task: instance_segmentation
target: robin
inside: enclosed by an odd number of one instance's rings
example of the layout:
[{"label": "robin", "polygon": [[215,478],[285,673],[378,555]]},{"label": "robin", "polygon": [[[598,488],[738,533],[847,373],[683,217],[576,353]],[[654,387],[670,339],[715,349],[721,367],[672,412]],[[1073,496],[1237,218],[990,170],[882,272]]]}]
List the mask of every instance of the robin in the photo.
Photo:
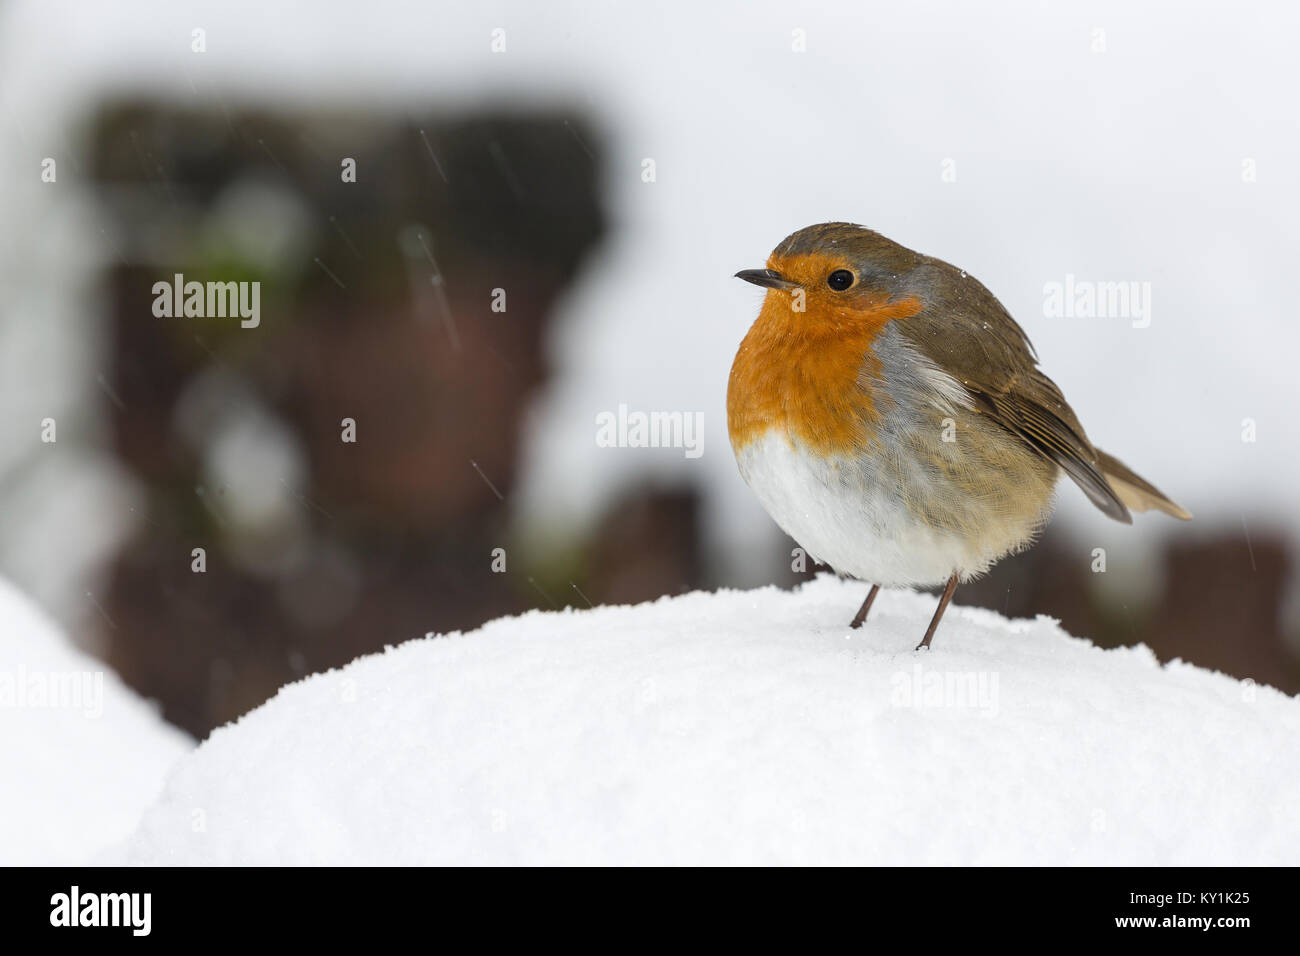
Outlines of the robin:
[{"label": "robin", "polygon": [[849,223],[827,223],[804,228],[785,239],[770,256],[766,268],[740,271],[737,277],[768,289],[759,316],[741,343],[730,374],[727,403],[729,435],[741,474],[777,523],[815,560],[873,586],[850,626],[861,627],[881,586],[946,586],[918,649],[927,648],[959,582],[979,576],[1005,555],[1027,548],[1049,517],[1056,482],[1063,472],[1110,518],[1131,524],[1130,511],[1157,510],[1186,521],[1192,515],[1126,466],[1092,444],[1059,388],[1039,369],[1035,351],[1021,328],[984,284],[944,261],[916,253],[871,230]]}]

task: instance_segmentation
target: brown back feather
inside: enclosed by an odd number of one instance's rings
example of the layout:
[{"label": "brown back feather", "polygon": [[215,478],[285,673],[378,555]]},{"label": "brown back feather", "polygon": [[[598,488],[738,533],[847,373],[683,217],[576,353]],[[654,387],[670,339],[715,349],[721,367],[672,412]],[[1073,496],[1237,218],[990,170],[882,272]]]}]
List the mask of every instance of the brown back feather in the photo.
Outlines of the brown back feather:
[{"label": "brown back feather", "polygon": [[927,304],[925,311],[897,323],[900,330],[919,350],[963,384],[975,399],[976,408],[1062,468],[1100,510],[1117,521],[1132,523],[1127,506],[1100,468],[1099,455],[1057,385],[1037,367],[1037,357],[1025,333],[991,292],[975,279],[938,259],[928,258],[913,270],[908,284]]}]

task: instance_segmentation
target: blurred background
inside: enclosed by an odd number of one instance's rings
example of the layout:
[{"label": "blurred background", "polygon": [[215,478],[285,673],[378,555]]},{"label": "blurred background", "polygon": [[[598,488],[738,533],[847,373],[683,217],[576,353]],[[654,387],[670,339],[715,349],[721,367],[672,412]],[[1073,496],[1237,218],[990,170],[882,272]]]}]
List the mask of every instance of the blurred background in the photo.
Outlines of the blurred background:
[{"label": "blurred background", "polygon": [[[727,439],[723,404],[730,362],[762,295],[735,279],[795,228],[827,219],[857,221],[975,273],[1021,322],[1093,437],[1197,515],[1189,526],[1149,514],[1127,527],[1107,521],[1067,482],[1042,543],[956,595],[1015,617],[1045,613],[1106,647],[1147,642],[1157,653],[1300,692],[1296,391],[1292,366],[1300,341],[1290,292],[1297,254],[1300,136],[1290,106],[1300,73],[1289,47],[1300,13],[1282,4],[1073,4],[675,3],[617,9],[597,3],[30,2],[0,6],[0,567],[175,723],[198,735],[255,707],[285,682],[397,642],[532,609],[641,601],[696,588],[790,586],[811,575],[738,477]],[[259,282],[261,319],[155,315],[155,284],[185,281]],[[1150,283],[1150,319],[1048,315],[1045,287],[1066,281]],[[604,447],[596,423],[620,409],[701,417],[701,449]]]}]

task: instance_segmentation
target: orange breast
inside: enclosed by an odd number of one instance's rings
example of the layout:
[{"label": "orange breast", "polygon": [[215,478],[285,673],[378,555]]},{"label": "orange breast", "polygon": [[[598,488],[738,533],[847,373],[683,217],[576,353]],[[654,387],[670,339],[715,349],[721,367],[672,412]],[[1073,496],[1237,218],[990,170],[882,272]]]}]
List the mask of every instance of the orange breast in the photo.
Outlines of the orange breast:
[{"label": "orange breast", "polygon": [[785,431],[810,449],[826,454],[849,452],[869,445],[882,409],[876,406],[889,399],[871,390],[870,379],[879,375],[879,361],[872,350],[872,342],[889,321],[914,315],[923,308],[919,300],[911,297],[891,302],[880,302],[868,310],[845,311],[830,315],[792,312],[789,295],[769,290],[758,318],[743,340],[732,367],[728,390],[728,426],[733,448],[739,450],[774,427]]}]

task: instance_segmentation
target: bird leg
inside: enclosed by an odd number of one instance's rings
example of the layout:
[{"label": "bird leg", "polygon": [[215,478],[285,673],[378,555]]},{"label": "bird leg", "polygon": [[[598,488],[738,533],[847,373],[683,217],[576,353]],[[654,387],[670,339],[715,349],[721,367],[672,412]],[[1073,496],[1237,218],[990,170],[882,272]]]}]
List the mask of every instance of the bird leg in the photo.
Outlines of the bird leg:
[{"label": "bird leg", "polygon": [[876,597],[880,589],[880,585],[873,585],[868,595],[851,622],[850,627],[854,629],[860,628],[865,621]]},{"label": "bird leg", "polygon": [[939,604],[921,642],[915,650],[928,649],[938,625],[954,593],[958,583],[958,575],[955,571],[948,581],[941,595]]}]

